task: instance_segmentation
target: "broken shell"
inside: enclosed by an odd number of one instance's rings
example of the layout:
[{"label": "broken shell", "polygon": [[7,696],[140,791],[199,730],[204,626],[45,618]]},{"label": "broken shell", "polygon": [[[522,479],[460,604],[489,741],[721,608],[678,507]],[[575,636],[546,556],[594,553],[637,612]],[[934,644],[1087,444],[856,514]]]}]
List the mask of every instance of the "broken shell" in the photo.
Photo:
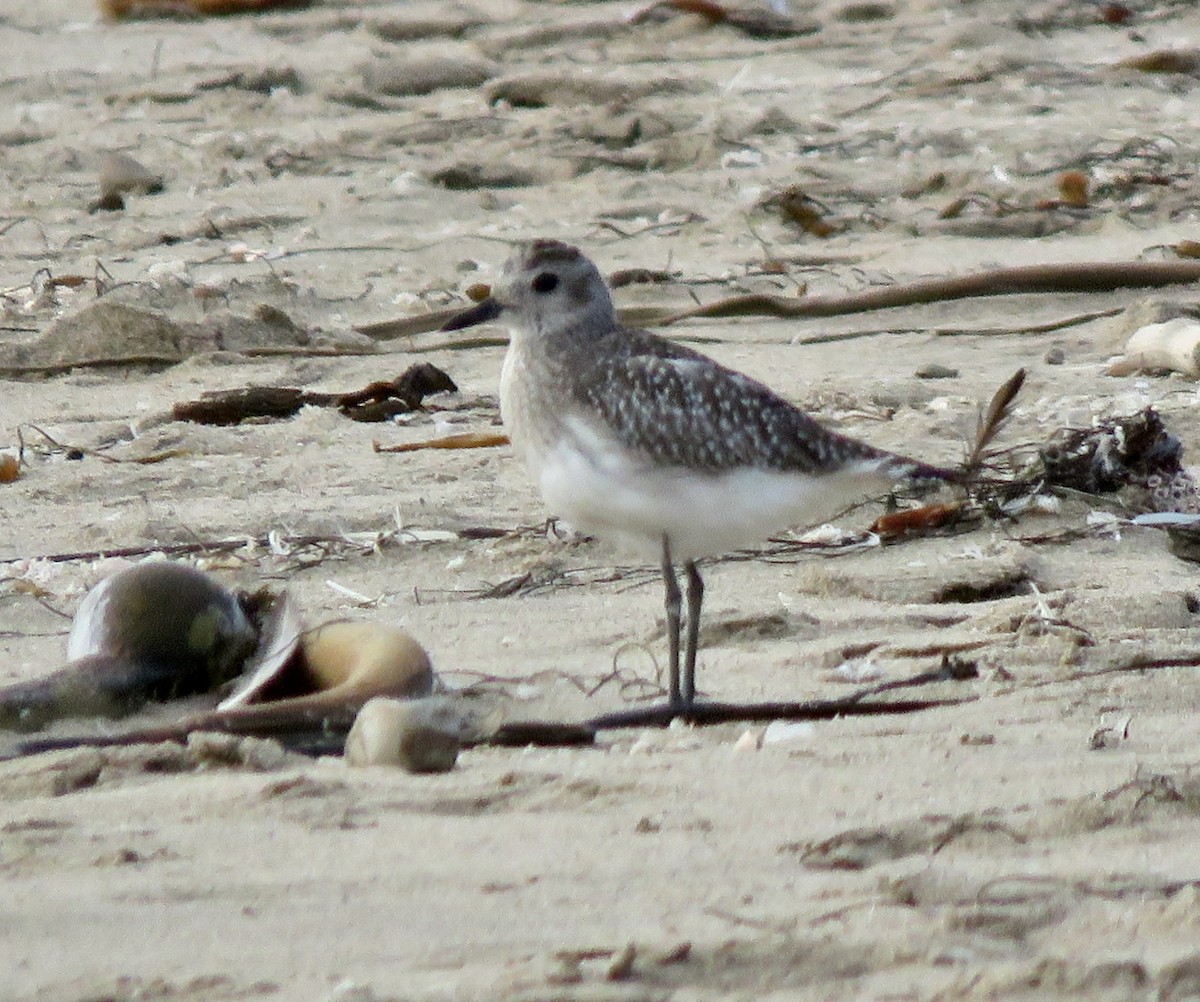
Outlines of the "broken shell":
[{"label": "broken shell", "polygon": [[99,183],[102,199],[127,193],[139,193],[143,194],[156,193],[163,190],[163,178],[161,174],[155,174],[134,158],[126,153],[106,153],[101,160],[99,168]]},{"label": "broken shell", "polygon": [[286,595],[281,597],[264,622],[263,639],[244,685],[212,711],[191,716],[174,727],[174,733],[210,730],[269,735],[285,740],[315,730],[322,733],[347,732],[364,703],[376,696],[415,698],[432,693],[435,679],[428,653],[406,631],[382,623],[335,621],[298,634],[299,618]]},{"label": "broken shell", "polygon": [[68,642],[70,664],[42,679],[0,690],[0,728],[36,729],[55,719],[71,716],[121,716],[137,710],[146,702],[214,692],[244,673],[244,681],[216,709],[196,714],[174,726],[176,731],[214,730],[285,735],[312,729],[347,731],[362,705],[375,696],[414,698],[432,694],[435,679],[428,653],[404,630],[380,623],[335,621],[304,632],[301,615],[290,595],[261,591],[250,596],[231,592],[203,573],[186,566],[167,563],[145,563],[105,579],[86,596],[76,616]]},{"label": "broken shell", "polygon": [[412,773],[447,772],[455,766],[464,726],[463,712],[457,701],[446,696],[417,700],[403,700],[391,698],[373,698],[363,706],[348,735],[345,747],[345,761],[352,766],[380,765],[397,765]]},{"label": "broken shell", "polygon": [[324,719],[347,726],[365,702],[378,695],[413,699],[431,694],[434,686],[434,675],[429,655],[413,637],[398,627],[372,622],[333,621],[299,635],[299,648],[293,657],[288,648],[286,627],[280,633],[282,661],[261,664],[244,687],[222,703],[212,719],[228,723],[257,722],[268,725]]},{"label": "broken shell", "polygon": [[1076,208],[1087,208],[1089,204],[1089,180],[1087,175],[1080,171],[1072,170],[1061,173],[1057,180],[1058,190],[1065,205]]},{"label": "broken shell", "polygon": [[311,630],[302,636],[302,646],[309,670],[318,687],[331,692],[338,691],[368,696],[384,694],[410,698],[427,695],[433,691],[434,676],[429,656],[422,646],[401,628],[373,622],[334,621]]},{"label": "broken shell", "polygon": [[34,729],[56,718],[71,716],[118,716],[134,711],[149,700],[163,700],[211,691],[238,675],[257,642],[258,630],[251,618],[251,604],[197,569],[177,564],[158,562],[137,565],[103,580],[88,593],[77,612],[68,641],[69,664],[45,678],[0,690],[0,727]]},{"label": "broken shell", "polygon": [[1169,369],[1195,378],[1200,376],[1200,322],[1191,317],[1179,317],[1160,323],[1152,323],[1138,329],[1129,337],[1122,356],[1114,361],[1107,370],[1107,374],[1117,376],[1130,374],[1149,369]]}]

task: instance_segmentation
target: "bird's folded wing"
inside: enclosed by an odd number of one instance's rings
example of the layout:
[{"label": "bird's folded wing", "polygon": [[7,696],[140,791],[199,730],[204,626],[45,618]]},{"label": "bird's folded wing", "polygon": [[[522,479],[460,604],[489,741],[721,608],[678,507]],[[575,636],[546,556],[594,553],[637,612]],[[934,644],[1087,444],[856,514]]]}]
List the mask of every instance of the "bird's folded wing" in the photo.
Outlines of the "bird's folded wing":
[{"label": "bird's folded wing", "polygon": [[621,358],[603,358],[576,375],[576,393],[585,410],[601,418],[609,431],[627,450],[643,455],[656,465],[677,466],[716,473],[743,468],[810,473],[836,470],[851,461],[884,457],[888,454],[831,432],[757,381],[690,352],[684,357],[637,355]]}]

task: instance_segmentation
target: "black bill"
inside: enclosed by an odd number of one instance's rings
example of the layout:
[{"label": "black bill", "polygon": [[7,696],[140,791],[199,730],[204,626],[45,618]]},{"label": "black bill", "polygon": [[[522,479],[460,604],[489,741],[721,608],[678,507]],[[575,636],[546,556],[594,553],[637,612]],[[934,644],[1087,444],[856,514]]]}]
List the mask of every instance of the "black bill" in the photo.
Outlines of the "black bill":
[{"label": "black bill", "polygon": [[496,319],[503,309],[498,301],[489,296],[474,306],[451,318],[440,329],[444,331],[453,331],[487,322]]}]

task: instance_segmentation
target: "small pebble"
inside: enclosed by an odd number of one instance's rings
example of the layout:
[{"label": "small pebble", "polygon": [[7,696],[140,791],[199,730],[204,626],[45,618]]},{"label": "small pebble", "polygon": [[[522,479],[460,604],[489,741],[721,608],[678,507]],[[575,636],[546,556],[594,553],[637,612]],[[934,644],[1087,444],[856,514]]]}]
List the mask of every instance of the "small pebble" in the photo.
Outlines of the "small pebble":
[{"label": "small pebble", "polygon": [[496,67],[491,63],[464,55],[439,57],[380,59],[363,68],[363,83],[366,91],[391,97],[428,94],[445,89],[474,87],[484,83],[495,75]]},{"label": "small pebble", "polygon": [[1044,357],[1044,362],[1049,365],[1060,365],[1064,364],[1066,356],[1064,350],[1060,347],[1052,347],[1046,353]]},{"label": "small pebble", "polygon": [[915,377],[923,379],[942,379],[955,378],[959,376],[959,370],[941,365],[936,363],[931,363],[915,371]]}]

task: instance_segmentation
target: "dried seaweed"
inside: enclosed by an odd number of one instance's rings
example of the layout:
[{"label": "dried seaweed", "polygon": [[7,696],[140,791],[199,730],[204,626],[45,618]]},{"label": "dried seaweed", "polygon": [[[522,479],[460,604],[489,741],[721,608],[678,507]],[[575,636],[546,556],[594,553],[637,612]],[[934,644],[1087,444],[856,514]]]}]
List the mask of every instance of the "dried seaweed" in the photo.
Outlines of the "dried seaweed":
[{"label": "dried seaweed", "polygon": [[397,453],[436,449],[468,449],[494,447],[510,444],[507,434],[496,432],[465,432],[417,442],[403,443],[387,446],[376,441],[372,443],[373,451],[379,453]]},{"label": "dried seaweed", "polygon": [[360,390],[343,393],[317,393],[289,387],[254,386],[207,393],[199,400],[174,404],[172,411],[175,420],[214,425],[234,425],[251,418],[285,418],[293,416],[304,406],[334,407],[353,420],[367,422],[385,421],[396,415],[419,409],[425,396],[440,392],[457,392],[457,386],[445,372],[429,363],[421,363],[412,366],[394,380],[372,382]]},{"label": "dried seaweed", "polygon": [[964,464],[967,473],[978,472],[988,455],[989,447],[999,432],[1011,417],[1011,405],[1024,383],[1026,376],[1026,369],[1020,368],[994,394],[986,411],[981,414],[977,422],[976,438]]},{"label": "dried seaweed", "polygon": [[1066,488],[1092,494],[1110,493],[1131,485],[1147,487],[1151,477],[1174,478],[1182,473],[1182,445],[1178,438],[1167,430],[1158,412],[1149,407],[1134,415],[1107,419],[1088,429],[1065,428],[1057,430],[1038,450],[1042,476],[1047,486]]}]

